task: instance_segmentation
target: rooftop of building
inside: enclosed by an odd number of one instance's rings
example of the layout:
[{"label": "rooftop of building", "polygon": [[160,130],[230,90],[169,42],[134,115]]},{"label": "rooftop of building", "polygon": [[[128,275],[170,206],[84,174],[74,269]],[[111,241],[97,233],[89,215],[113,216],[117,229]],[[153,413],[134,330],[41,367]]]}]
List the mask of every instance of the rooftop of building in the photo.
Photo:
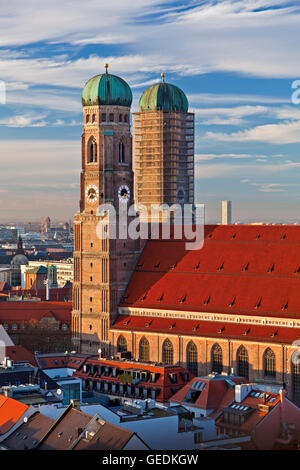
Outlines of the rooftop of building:
[{"label": "rooftop of building", "polygon": [[212,411],[219,407],[226,393],[231,390],[234,395],[235,385],[239,384],[247,383],[247,379],[237,376],[232,376],[220,374],[212,374],[208,376],[194,378],[174,395],[172,396],[171,401],[173,403],[178,403],[182,405]]},{"label": "rooftop of building", "polygon": [[[204,232],[204,246],[198,250],[186,250],[186,239],[177,240],[172,237],[168,240],[148,240],[137,264],[126,291],[120,304],[120,308],[129,308],[170,311],[219,313],[227,315],[274,317],[300,319],[300,298],[298,294],[300,283],[300,226],[264,226],[206,225]],[[277,340],[282,336],[281,341],[298,339],[293,334],[290,339],[288,329],[273,329],[273,331],[265,329],[267,337]],[[150,323],[148,331],[154,330],[155,322],[161,322],[156,328],[164,328],[163,322],[169,320],[161,318],[144,318],[145,322]],[[251,338],[263,338],[264,333],[251,327],[250,332],[246,333]],[[226,331],[226,336],[242,336],[246,330],[236,325],[241,331]],[[175,331],[186,331],[187,326],[177,321]],[[123,319],[116,320],[118,328],[127,320]],[[129,325],[127,329],[138,328],[138,323]],[[215,324],[216,332],[224,326]],[[207,328],[201,321],[199,327]],[[139,325],[146,332],[145,326]],[[197,322],[193,326],[197,329]]]},{"label": "rooftop of building", "polygon": [[4,434],[10,430],[17,422],[21,418],[28,408],[28,406],[13,399],[8,397],[6,397],[0,394],[0,435]]}]

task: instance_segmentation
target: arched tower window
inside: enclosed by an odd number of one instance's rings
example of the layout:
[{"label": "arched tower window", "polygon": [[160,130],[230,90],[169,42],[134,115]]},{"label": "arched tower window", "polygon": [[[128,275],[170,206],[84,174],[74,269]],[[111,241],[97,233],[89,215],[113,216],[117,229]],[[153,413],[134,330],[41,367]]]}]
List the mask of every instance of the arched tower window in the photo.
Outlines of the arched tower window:
[{"label": "arched tower window", "polygon": [[173,346],[170,340],[167,338],[164,342],[162,348],[162,362],[165,364],[173,365],[173,358],[174,354],[173,350]]},{"label": "arched tower window", "polygon": [[125,163],[125,146],[123,142],[119,142],[119,162],[121,163]]},{"label": "arched tower window", "polygon": [[197,376],[198,374],[198,367],[197,352],[197,348],[193,341],[190,341],[187,347],[187,368],[193,375]]},{"label": "arched tower window", "polygon": [[86,116],[86,123],[88,123],[90,118],[90,116],[88,113]]},{"label": "arched tower window", "polygon": [[120,335],[117,341],[117,352],[126,352],[127,350],[127,342],[124,336],[122,335]]},{"label": "arched tower window", "polygon": [[94,123],[96,120],[96,116],[94,113],[92,116],[92,122]]},{"label": "arched tower window", "polygon": [[141,339],[139,345],[139,359],[142,361],[149,361],[150,359],[150,348],[148,340],[144,337],[142,338]]},{"label": "arched tower window", "polygon": [[216,372],[220,374],[221,373],[223,369],[222,360],[222,350],[219,344],[215,344],[212,348],[211,355],[212,368],[212,372]]},{"label": "arched tower window", "polygon": [[248,378],[249,374],[249,364],[248,353],[246,349],[242,344],[238,349],[237,354],[237,369],[238,375],[243,377]]},{"label": "arched tower window", "polygon": [[127,124],[128,120],[128,116],[126,113],[124,116],[124,122],[126,122]]},{"label": "arched tower window", "polygon": [[264,375],[267,377],[276,377],[276,364],[275,355],[271,348],[267,348],[264,355]]},{"label": "arched tower window", "polygon": [[88,163],[92,163],[97,162],[97,145],[96,141],[92,138],[91,138],[88,143]]}]

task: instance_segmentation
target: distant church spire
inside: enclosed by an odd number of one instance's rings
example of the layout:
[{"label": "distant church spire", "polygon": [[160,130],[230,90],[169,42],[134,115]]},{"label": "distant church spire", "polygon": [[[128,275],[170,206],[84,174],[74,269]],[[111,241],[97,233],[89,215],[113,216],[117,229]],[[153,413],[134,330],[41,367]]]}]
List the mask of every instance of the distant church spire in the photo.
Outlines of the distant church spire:
[{"label": "distant church spire", "polygon": [[17,244],[17,248],[16,255],[19,254],[24,254],[23,243],[21,235],[19,235]]}]

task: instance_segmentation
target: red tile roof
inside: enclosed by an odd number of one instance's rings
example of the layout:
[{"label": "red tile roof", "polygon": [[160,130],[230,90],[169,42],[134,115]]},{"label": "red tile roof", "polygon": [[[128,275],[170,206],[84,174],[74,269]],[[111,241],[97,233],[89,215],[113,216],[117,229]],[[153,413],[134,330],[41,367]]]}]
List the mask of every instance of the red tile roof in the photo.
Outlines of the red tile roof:
[{"label": "red tile roof", "polygon": [[184,311],[197,311],[246,315],[280,316],[300,318],[300,298],[298,294],[300,285],[300,226],[205,226],[205,241],[202,249],[186,251],[185,240],[148,240],[139,260],[120,306],[129,307],[164,309]]},{"label": "red tile roof", "polygon": [[[265,394],[267,393],[259,390],[260,389],[255,389],[248,394],[245,399],[238,403],[237,405],[250,408],[252,410],[247,417],[243,425],[235,425],[227,423],[224,423],[223,418],[224,408],[223,410],[219,409],[216,414],[218,416],[218,411],[222,412],[218,417],[215,422],[217,426],[225,427],[226,428],[237,429],[241,432],[245,434],[249,434],[253,430],[254,426],[262,420],[274,407],[280,403],[280,394],[271,393],[267,392],[268,398],[264,404],[263,398],[252,397],[249,395],[253,392],[258,393]],[[266,405],[266,408],[261,408],[260,405]],[[231,405],[226,409],[230,410]]]},{"label": "red tile roof", "polygon": [[298,329],[283,327],[259,325],[244,325],[236,323],[182,319],[163,318],[128,315],[119,315],[111,328],[112,330],[133,331],[139,331],[147,333],[164,333],[170,336],[179,334],[184,335],[200,337],[209,337],[219,339],[225,338],[228,339],[239,339],[243,341],[249,341],[290,344],[300,337]]},{"label": "red tile roof", "polygon": [[39,363],[42,369],[63,368],[69,367],[77,370],[81,367],[86,360],[88,356],[84,357],[75,355],[67,354],[43,354],[38,356]]},{"label": "red tile roof", "polygon": [[[174,366],[151,363],[132,361],[105,360],[101,359],[96,360],[92,359],[88,359],[85,363],[87,367],[87,372],[83,372],[83,368],[81,368],[74,373],[73,377],[79,377],[82,379],[91,379],[97,381],[102,381],[110,383],[123,383],[120,376],[123,372],[134,369],[137,371],[146,371],[157,374],[156,382],[150,382],[150,376],[146,382],[140,381],[138,386],[159,390],[157,401],[167,401],[175,392],[177,390],[187,383],[185,382],[194,376],[182,366]],[[91,375],[89,366],[115,368],[119,370],[115,377],[110,372],[109,376],[105,376],[104,371],[100,377],[96,372]],[[172,374],[177,376],[176,382],[172,383],[170,376]],[[186,380],[183,379],[184,374],[186,374]]]},{"label": "red tile roof", "polygon": [[[195,377],[172,397],[171,401],[176,403],[206,410],[214,410],[218,408],[223,399],[225,394],[229,391],[232,391],[232,387],[230,390],[226,379],[229,379],[237,384],[248,382],[245,378],[239,377],[218,376],[214,377]],[[197,388],[193,386],[197,382],[206,383],[195,403],[185,401],[186,397],[191,390],[197,391]]]},{"label": "red tile roof", "polygon": [[21,362],[28,361],[31,365],[36,366],[37,366],[36,360],[34,354],[21,345],[16,345],[14,346],[6,346],[6,356],[13,360],[15,362]]},{"label": "red tile roof", "polygon": [[17,422],[22,416],[28,408],[28,406],[20,402],[10,398],[0,395],[0,434],[4,434],[10,430]]},{"label": "red tile roof", "polygon": [[40,320],[44,317],[52,315],[57,321],[71,325],[71,320],[72,302],[54,302],[50,301],[46,302],[32,301],[9,301],[0,303],[0,323],[5,323],[9,324],[15,323],[19,324],[31,321],[32,320]]}]

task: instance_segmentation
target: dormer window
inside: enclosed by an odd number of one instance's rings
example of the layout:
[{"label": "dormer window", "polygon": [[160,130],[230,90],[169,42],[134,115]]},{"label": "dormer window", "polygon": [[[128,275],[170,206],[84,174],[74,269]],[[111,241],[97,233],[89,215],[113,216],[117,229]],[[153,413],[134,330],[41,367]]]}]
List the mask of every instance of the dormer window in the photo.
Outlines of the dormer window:
[{"label": "dormer window", "polygon": [[230,303],[227,305],[230,307],[232,307],[235,303],[236,298],[234,297]]},{"label": "dormer window", "polygon": [[260,239],[260,235],[259,233],[256,237],[256,240]]},{"label": "dormer window", "polygon": [[249,262],[243,267],[242,272],[246,272],[248,270],[249,266]]},{"label": "dormer window", "polygon": [[211,299],[210,295],[204,302],[204,305],[208,305],[210,301],[210,297]]},{"label": "dormer window", "polygon": [[163,292],[162,295],[156,300],[159,302],[161,302],[163,300],[164,294]]},{"label": "dormer window", "polygon": [[183,303],[186,301],[186,297],[188,296],[184,295],[180,300],[180,301],[178,302]]},{"label": "dormer window", "polygon": [[250,328],[249,328],[243,332],[243,335],[248,335],[250,331]]},{"label": "dormer window", "polygon": [[159,262],[155,264],[154,267],[155,268],[159,268],[160,264],[160,262]]},{"label": "dormer window", "polygon": [[218,271],[222,270],[224,266],[224,262],[220,263],[222,264],[217,268]]},{"label": "dormer window", "polygon": [[274,270],[275,265],[274,264],[268,269],[268,273],[272,273]]},{"label": "dormer window", "polygon": [[147,293],[146,293],[139,299],[142,301],[144,301],[146,299]]},{"label": "dormer window", "polygon": [[288,300],[281,308],[282,311],[287,309],[288,307]]},{"label": "dormer window", "polygon": [[262,298],[260,298],[254,307],[256,309],[260,307],[262,300]]},{"label": "dormer window", "polygon": [[200,261],[199,261],[194,268],[194,270],[195,270],[199,269],[200,265]]}]

